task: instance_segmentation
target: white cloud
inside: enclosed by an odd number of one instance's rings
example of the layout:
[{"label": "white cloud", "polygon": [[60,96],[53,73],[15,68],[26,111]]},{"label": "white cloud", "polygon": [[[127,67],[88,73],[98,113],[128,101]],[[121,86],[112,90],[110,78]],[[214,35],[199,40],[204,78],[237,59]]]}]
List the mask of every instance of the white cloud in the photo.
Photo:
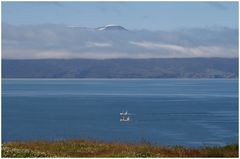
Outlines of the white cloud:
[{"label": "white cloud", "polygon": [[143,47],[149,49],[167,49],[179,51],[184,51],[185,49],[184,47],[177,45],[165,44],[159,43],[149,42],[143,41],[145,42],[137,42],[131,41],[128,43],[135,45]]},{"label": "white cloud", "polygon": [[86,42],[86,47],[110,47],[113,45],[111,43],[107,43],[95,42]]},{"label": "white cloud", "polygon": [[[238,52],[238,49],[221,47],[219,46],[207,46],[189,47],[183,47],[179,45],[175,45],[158,43],[143,41],[145,42],[137,42],[131,41],[128,43],[135,45],[148,49],[164,49],[169,52],[169,57],[237,57],[236,56]],[[172,56],[171,53],[176,53]]]},{"label": "white cloud", "polygon": [[199,46],[201,47],[192,48],[188,48],[189,52],[189,54],[190,54],[194,57],[237,57],[238,55],[238,49],[236,48],[229,48],[214,46],[207,46],[209,47],[203,46]]}]

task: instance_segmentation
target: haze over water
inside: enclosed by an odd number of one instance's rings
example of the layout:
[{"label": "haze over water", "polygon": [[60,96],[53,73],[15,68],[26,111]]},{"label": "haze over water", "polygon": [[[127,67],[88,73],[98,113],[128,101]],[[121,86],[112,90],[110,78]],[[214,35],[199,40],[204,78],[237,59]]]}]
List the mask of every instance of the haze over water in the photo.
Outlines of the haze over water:
[{"label": "haze over water", "polygon": [[[3,79],[2,104],[2,141],[29,140],[40,140],[79,139],[83,139],[87,138],[110,141],[135,142],[148,141],[155,144],[166,145],[202,146],[207,145],[222,145],[238,142],[238,79],[227,80],[223,79],[91,79],[71,80],[65,79],[61,80],[47,79],[43,80],[39,79],[27,79],[17,80]],[[119,114],[123,109],[133,113],[131,117],[132,121],[128,123],[121,123],[119,120]]]}]

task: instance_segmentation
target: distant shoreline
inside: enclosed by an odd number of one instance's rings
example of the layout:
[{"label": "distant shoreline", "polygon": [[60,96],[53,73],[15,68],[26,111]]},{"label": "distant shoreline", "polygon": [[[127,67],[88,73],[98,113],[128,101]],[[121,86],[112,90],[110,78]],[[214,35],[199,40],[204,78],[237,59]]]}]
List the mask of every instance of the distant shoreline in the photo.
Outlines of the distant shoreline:
[{"label": "distant shoreline", "polygon": [[2,78],[2,80],[237,80],[240,78]]}]

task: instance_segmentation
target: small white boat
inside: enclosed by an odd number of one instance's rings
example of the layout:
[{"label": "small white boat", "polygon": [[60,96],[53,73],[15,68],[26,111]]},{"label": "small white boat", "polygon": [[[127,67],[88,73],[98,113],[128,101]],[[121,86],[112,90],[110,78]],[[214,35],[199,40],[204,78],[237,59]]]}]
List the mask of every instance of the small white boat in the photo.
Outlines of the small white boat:
[{"label": "small white boat", "polygon": [[123,112],[123,110],[120,114],[120,122],[126,122],[130,121],[129,113],[127,111]]}]

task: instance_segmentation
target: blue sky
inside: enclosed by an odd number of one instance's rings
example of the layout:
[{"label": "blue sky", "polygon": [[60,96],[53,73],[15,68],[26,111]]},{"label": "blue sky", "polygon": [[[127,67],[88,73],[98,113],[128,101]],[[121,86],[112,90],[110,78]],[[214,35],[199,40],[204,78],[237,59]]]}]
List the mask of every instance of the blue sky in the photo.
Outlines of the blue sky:
[{"label": "blue sky", "polygon": [[216,26],[221,26],[233,28],[238,28],[238,2],[2,2],[2,22],[15,25],[42,24],[47,24],[51,23],[56,24],[64,24],[73,26],[96,27],[102,26],[108,24],[117,24],[133,30],[137,29],[158,30],[169,30],[183,28],[209,27]]}]

